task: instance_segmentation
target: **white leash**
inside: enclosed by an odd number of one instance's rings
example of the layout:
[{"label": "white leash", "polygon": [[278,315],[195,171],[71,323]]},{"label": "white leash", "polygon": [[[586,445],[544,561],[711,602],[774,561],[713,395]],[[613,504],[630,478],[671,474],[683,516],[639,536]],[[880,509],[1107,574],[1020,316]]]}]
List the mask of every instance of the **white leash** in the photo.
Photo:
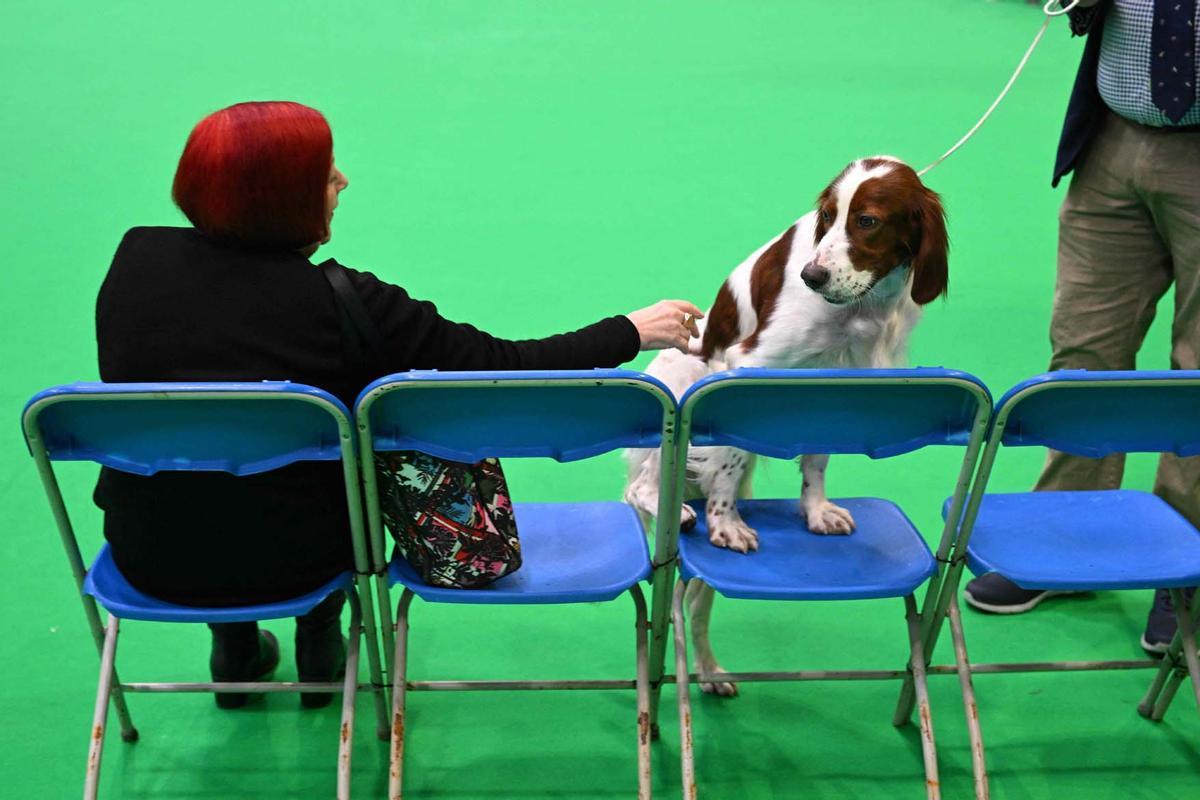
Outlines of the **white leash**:
[{"label": "white leash", "polygon": [[956,143],[942,155],[919,171],[916,175],[921,176],[936,167],[968,141],[979,129],[1003,100],[1019,76],[1046,31],[1051,19],[1065,14],[1077,6],[1081,0],[1071,0],[1069,4],[1063,7],[1060,0],[1047,0],[1043,8],[1045,18],[1039,30],[1005,86],[995,100],[975,125]]}]

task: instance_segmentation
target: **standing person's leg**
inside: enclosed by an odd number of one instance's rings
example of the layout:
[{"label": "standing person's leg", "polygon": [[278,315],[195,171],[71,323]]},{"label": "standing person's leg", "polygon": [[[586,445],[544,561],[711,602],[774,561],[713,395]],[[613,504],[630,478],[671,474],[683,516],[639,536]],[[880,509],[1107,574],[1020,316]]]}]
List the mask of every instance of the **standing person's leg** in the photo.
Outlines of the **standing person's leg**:
[{"label": "standing person's leg", "polygon": [[[1050,334],[1053,353],[1049,369],[1134,369],[1136,354],[1153,319],[1157,302],[1171,285],[1171,258],[1145,202],[1140,180],[1140,166],[1150,133],[1110,113],[1074,174],[1060,211],[1056,285]],[[1036,490],[1073,490],[1117,488],[1121,481],[1123,455],[1092,459],[1050,451]],[[1053,592],[1023,589],[995,573],[969,581],[963,592],[969,606],[997,613],[1018,613],[1029,610]]]},{"label": "standing person's leg", "polygon": [[[1200,369],[1200,133],[1164,132],[1153,137],[1153,148],[1145,162],[1147,202],[1162,238],[1171,254],[1176,289],[1172,330],[1171,369]],[[1183,458],[1164,453],[1160,460],[1154,491],[1198,527],[1200,523],[1200,457]],[[1176,631],[1177,623],[1169,592],[1159,588],[1149,614],[1141,645],[1149,652],[1164,653]],[[1195,595],[1193,590],[1184,594],[1189,599]]]}]

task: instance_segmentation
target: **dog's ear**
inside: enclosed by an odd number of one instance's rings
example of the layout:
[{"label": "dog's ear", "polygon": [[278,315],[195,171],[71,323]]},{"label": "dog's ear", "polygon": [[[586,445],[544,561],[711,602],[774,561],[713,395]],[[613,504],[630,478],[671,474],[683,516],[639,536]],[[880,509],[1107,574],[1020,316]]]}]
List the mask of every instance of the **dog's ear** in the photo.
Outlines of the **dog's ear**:
[{"label": "dog's ear", "polygon": [[918,191],[916,203],[912,211],[913,234],[915,247],[911,265],[913,278],[911,292],[913,301],[921,305],[927,304],[948,291],[948,239],[945,222],[945,213],[939,197],[936,193],[923,186]]},{"label": "dog's ear", "polygon": [[822,212],[833,198],[834,192],[834,184],[830,184],[821,193],[816,200],[815,207],[817,213],[813,244],[818,246],[828,230],[829,226],[825,222]]}]

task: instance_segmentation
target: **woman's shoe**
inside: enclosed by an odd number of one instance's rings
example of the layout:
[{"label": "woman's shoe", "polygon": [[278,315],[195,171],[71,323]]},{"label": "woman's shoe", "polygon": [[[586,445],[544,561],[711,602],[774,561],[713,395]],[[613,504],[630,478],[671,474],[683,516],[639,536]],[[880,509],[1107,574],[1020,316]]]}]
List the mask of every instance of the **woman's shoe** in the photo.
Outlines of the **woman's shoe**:
[{"label": "woman's shoe", "polygon": [[[245,636],[239,631],[229,635],[214,627],[213,634],[213,647],[210,659],[210,669],[213,682],[238,682],[261,681],[269,679],[279,663],[280,653],[277,638],[268,631],[256,631],[257,651],[247,656],[246,649],[238,639]],[[244,707],[252,695],[248,693],[214,693],[214,700],[219,708],[228,710]]]},{"label": "woman's shoe", "polygon": [[[295,650],[298,678],[299,682],[326,682],[342,680],[345,675],[346,653],[346,639],[342,636],[337,619],[333,625],[318,631],[307,630],[298,625],[296,633]],[[335,693],[325,692],[300,692],[301,706],[309,709],[324,708],[332,702]]]}]

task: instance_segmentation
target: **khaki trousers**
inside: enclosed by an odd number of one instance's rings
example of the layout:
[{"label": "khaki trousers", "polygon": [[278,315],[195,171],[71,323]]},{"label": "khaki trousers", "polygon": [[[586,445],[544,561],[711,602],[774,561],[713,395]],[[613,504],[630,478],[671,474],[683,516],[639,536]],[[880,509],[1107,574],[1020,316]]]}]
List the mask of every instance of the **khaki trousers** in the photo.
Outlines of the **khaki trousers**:
[{"label": "khaki trousers", "polygon": [[[1156,132],[1109,113],[1096,137],[1076,169],[1060,212],[1057,275],[1050,335],[1053,353],[1050,369],[1126,370],[1135,368],[1135,357],[1154,318],[1157,303],[1174,281],[1176,289],[1172,326],[1170,360],[1172,369],[1200,369],[1200,132]],[[1040,490],[1112,489],[1120,486],[1124,464],[1124,454],[1092,459],[1051,451],[1036,487]],[[1163,453],[1157,472],[1154,492],[1200,528],[1200,457],[1183,458]]]}]

